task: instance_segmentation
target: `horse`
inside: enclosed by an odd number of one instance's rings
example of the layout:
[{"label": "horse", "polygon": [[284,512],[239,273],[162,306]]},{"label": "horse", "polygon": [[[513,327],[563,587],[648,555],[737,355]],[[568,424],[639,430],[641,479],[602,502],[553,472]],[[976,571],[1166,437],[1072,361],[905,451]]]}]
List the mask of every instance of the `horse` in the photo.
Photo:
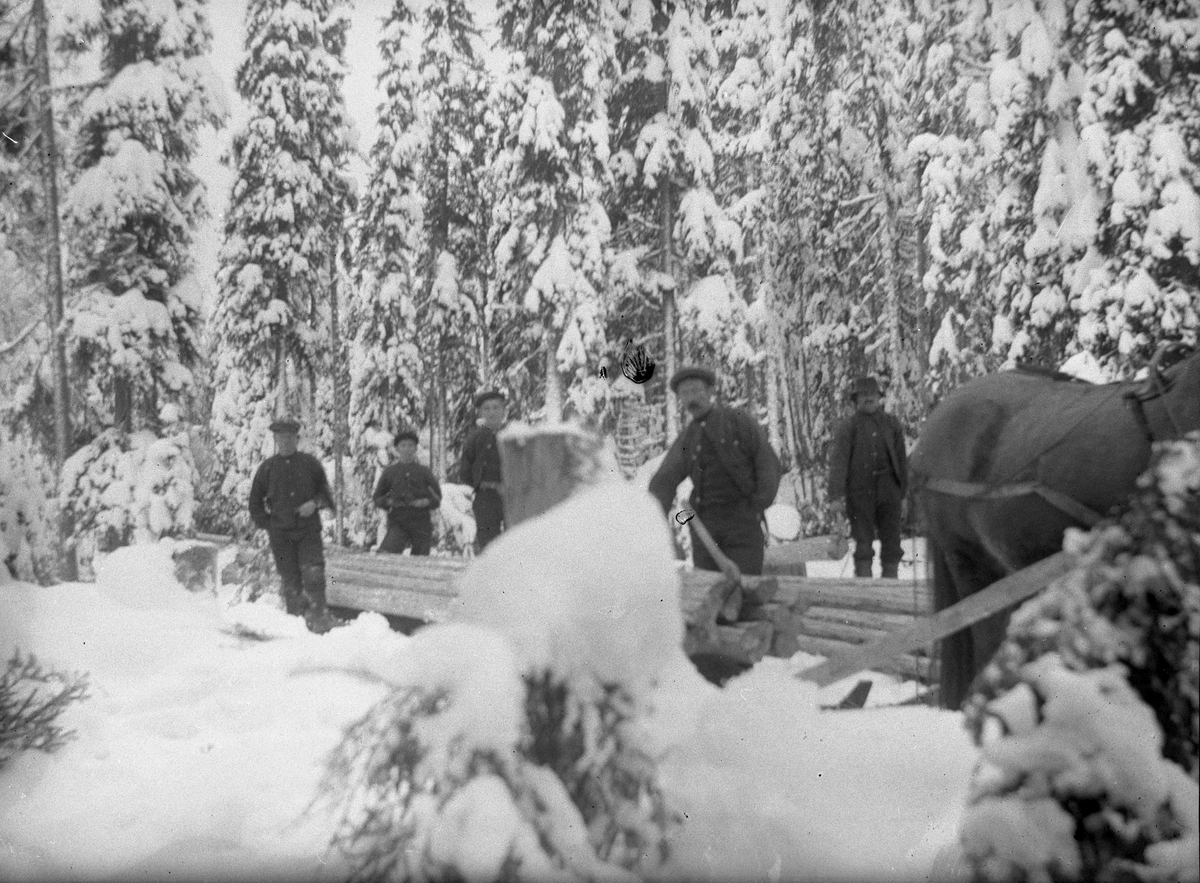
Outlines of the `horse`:
[{"label": "horse", "polygon": [[[1149,462],[1153,442],[1179,438],[1200,426],[1200,353],[1176,342],[1158,348],[1145,380],[1094,385],[1055,372],[1020,369],[981,376],[955,389],[930,413],[910,460],[911,488],[925,527],[936,609],[943,610],[1004,577],[1061,550],[1064,531],[1069,527],[1090,527],[1128,498]],[[952,710],[960,708],[978,674],[999,648],[1013,607],[949,636],[941,643],[941,705]]]}]

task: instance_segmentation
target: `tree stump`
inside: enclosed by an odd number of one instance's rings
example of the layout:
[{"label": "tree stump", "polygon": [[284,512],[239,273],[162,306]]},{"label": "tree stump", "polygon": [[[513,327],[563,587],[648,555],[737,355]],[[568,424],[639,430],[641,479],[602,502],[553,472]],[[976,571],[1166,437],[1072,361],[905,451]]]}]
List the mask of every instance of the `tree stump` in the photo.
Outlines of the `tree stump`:
[{"label": "tree stump", "polygon": [[175,577],[189,592],[216,594],[218,584],[217,559],[219,548],[211,543],[200,541],[178,541],[172,553]]},{"label": "tree stump", "polygon": [[608,477],[621,477],[619,465],[606,452],[600,439],[583,429],[570,424],[558,423],[534,428],[521,424],[511,426],[500,433],[499,446],[503,478],[502,494],[506,526],[510,528],[528,519],[544,513],[582,488],[591,486]]}]

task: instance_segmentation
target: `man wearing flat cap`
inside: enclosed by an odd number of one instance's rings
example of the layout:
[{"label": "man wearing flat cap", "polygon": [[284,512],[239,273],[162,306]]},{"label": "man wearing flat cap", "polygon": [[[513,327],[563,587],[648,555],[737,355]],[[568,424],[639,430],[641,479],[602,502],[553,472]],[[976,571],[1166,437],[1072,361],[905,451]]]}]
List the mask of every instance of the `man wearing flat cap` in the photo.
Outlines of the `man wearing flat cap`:
[{"label": "man wearing flat cap", "polygon": [[460,481],[475,489],[472,506],[476,525],[475,550],[480,552],[501,533],[504,527],[503,501],[501,496],[502,478],[497,433],[504,425],[506,414],[506,400],[504,394],[494,389],[478,393],[474,402],[481,424],[467,436],[462,452]]},{"label": "man wearing flat cap", "polygon": [[[690,366],[676,372],[669,384],[692,419],[670,448],[648,487],[669,515],[678,485],[689,476],[694,484],[689,505],[713,537],[719,549],[734,562],[743,574],[760,575],[764,556],[763,512],[773,503],[781,478],[781,464],[763,429],[748,413],[713,402],[716,376],[707,368]],[[692,528],[693,562],[698,569],[720,570],[717,564]]]},{"label": "man wearing flat cap", "polygon": [[327,632],[336,622],[326,608],[325,591],[326,587],[320,509],[335,509],[325,471],[317,457],[297,450],[300,425],[295,419],[279,418],[270,425],[277,452],[261,464],[253,478],[249,500],[249,511],[254,524],[267,532],[276,567],[281,579],[283,597],[288,614],[303,616],[311,631]]},{"label": "man wearing flat cap", "polygon": [[410,429],[401,429],[394,438],[398,459],[384,470],[377,483],[373,496],[375,506],[387,511],[387,533],[378,551],[399,554],[410,547],[412,556],[428,556],[432,542],[432,511],[440,506],[442,497],[440,485],[429,468],[416,461],[418,442],[417,433]]},{"label": "man wearing flat cap", "polygon": [[856,379],[851,397],[856,412],[835,429],[830,450],[828,492],[835,516],[848,518],[851,536],[855,543],[854,562],[856,578],[873,576],[874,542],[878,536],[881,547],[881,573],[884,578],[897,578],[899,563],[902,557],[901,530],[907,475],[906,446],[903,428],[898,419],[882,410],[880,389],[875,378],[867,376]]}]

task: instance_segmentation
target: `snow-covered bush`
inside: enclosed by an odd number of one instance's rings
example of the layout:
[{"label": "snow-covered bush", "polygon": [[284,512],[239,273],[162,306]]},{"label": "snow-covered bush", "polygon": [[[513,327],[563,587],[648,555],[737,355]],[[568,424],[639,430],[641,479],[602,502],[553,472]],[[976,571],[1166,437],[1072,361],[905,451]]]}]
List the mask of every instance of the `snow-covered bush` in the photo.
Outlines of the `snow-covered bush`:
[{"label": "snow-covered bush", "polygon": [[126,434],[115,430],[107,430],[74,454],[63,466],[62,495],[64,506],[73,518],[75,539],[94,536],[102,552],[119,546],[152,541],[165,536],[182,536],[192,529],[196,472],[186,431],[160,438],[147,431]]},{"label": "snow-covered bush", "polygon": [[984,750],[963,825],[963,845],[979,876],[987,880],[1114,879],[1196,879],[1198,750],[1200,729],[1200,432],[1184,440],[1160,445],[1124,514],[1085,533],[1071,532],[1063,545],[1079,559],[1076,567],[1013,615],[1005,641],[965,707],[967,723]]},{"label": "snow-covered bush", "polygon": [[24,656],[15,648],[0,679],[0,771],[16,753],[28,750],[52,752],[63,745],[74,734],[55,723],[69,703],[87,698],[88,678],[82,674],[65,675],[41,665],[33,654]]},{"label": "snow-covered bush", "polygon": [[50,582],[54,568],[57,533],[54,525],[53,478],[51,466],[27,441],[0,429],[0,558],[5,566],[0,573],[0,580],[7,574],[26,581]]},{"label": "snow-covered bush", "polygon": [[670,835],[680,819],[667,804],[658,783],[657,767],[640,726],[658,673],[673,654],[681,654],[682,618],[669,534],[655,502],[643,492],[621,482],[590,489],[505,533],[472,563],[460,582],[454,622],[419,630],[389,680],[396,689],[348,732],[331,759],[320,796],[337,810],[339,824],[332,842],[349,858],[360,880],[636,880],[668,858]]}]

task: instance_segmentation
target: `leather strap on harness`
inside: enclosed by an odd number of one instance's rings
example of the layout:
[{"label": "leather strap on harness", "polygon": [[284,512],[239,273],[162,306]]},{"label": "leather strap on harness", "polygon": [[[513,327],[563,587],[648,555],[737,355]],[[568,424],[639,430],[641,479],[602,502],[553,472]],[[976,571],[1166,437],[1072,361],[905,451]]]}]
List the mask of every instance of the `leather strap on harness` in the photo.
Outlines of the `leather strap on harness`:
[{"label": "leather strap on harness", "polygon": [[1031,495],[1037,495],[1072,518],[1089,527],[1099,522],[1103,516],[1094,510],[1062,492],[1033,481],[1015,483],[999,486],[991,486],[980,483],[941,478],[934,478],[925,483],[924,488],[931,491],[957,497],[975,500],[996,500]]}]

